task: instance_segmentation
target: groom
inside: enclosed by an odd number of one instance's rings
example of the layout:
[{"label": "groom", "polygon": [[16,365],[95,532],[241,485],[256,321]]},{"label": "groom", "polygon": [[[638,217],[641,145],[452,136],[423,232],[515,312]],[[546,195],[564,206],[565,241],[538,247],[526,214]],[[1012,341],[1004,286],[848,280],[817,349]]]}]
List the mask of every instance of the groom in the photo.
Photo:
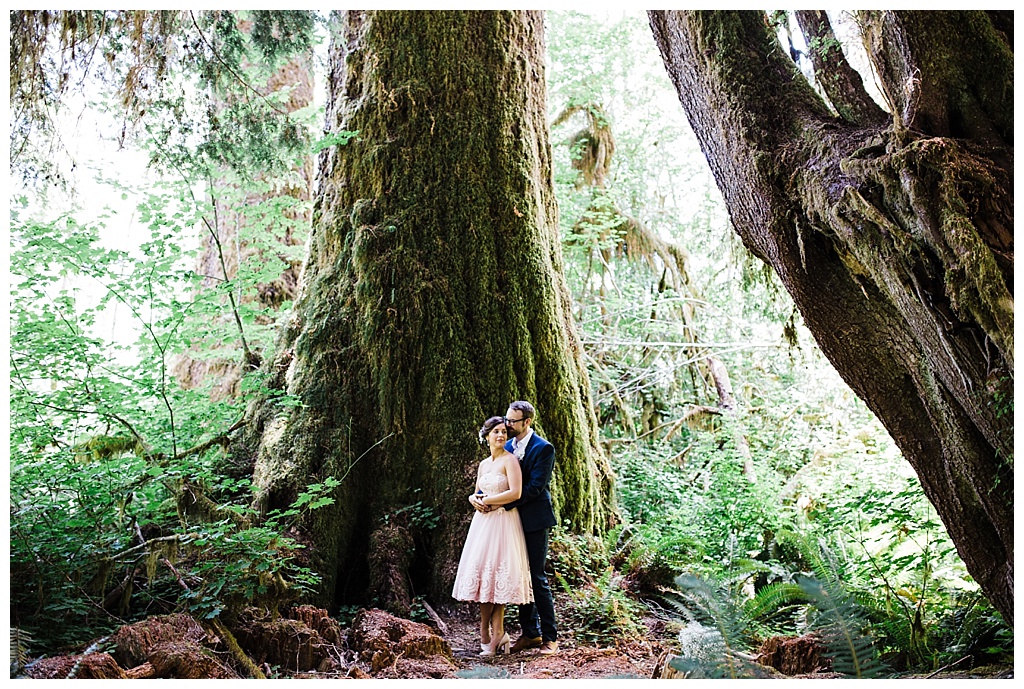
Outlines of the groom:
[{"label": "groom", "polygon": [[540,653],[548,656],[558,651],[557,633],[552,595],[545,570],[548,547],[549,529],[555,525],[556,521],[548,488],[555,460],[555,448],[531,429],[536,412],[533,405],[525,401],[515,401],[510,404],[505,416],[505,423],[510,439],[504,447],[519,459],[522,470],[522,490],[520,499],[504,505],[505,510],[517,508],[523,527],[528,555],[535,603],[520,604],[519,618],[522,634],[512,647],[512,652],[519,652],[529,648],[540,647]]}]

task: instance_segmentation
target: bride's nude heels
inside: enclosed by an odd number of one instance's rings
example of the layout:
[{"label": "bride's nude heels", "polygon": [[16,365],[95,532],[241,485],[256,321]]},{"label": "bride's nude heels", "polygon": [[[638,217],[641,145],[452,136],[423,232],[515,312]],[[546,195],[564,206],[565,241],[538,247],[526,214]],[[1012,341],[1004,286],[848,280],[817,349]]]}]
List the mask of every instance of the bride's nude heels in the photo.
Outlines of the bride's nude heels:
[{"label": "bride's nude heels", "polygon": [[506,655],[510,654],[511,641],[508,634],[506,632],[499,641],[498,639],[493,647],[486,644],[481,644],[481,657],[490,657],[495,655],[499,652]]}]

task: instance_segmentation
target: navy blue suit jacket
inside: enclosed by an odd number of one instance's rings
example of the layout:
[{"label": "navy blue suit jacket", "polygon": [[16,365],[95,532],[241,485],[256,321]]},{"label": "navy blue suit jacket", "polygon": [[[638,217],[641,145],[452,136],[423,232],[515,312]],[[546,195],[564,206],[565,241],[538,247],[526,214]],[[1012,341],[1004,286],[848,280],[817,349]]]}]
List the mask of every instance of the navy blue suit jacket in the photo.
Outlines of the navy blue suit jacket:
[{"label": "navy blue suit jacket", "polygon": [[[522,490],[520,499],[504,505],[505,510],[517,508],[525,533],[553,527],[556,523],[550,493],[548,487],[554,466],[555,456],[554,446],[534,432],[528,444],[523,458],[520,463],[522,474]],[[512,452],[511,438],[504,447],[508,452]]]}]

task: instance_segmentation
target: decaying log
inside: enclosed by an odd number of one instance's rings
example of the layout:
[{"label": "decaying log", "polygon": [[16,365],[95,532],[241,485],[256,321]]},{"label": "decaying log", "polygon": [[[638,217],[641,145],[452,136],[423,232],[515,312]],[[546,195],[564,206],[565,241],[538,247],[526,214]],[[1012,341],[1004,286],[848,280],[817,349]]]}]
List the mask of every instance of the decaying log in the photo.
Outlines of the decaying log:
[{"label": "decaying log", "polygon": [[112,656],[106,653],[95,653],[87,655],[60,656],[49,658],[45,658],[26,668],[26,674],[33,679],[64,679],[72,677],[79,679],[124,679],[128,676]]},{"label": "decaying log", "polygon": [[[448,668],[454,668],[452,651],[448,642],[438,635],[427,625],[396,617],[381,609],[360,610],[354,619],[349,640],[351,648],[359,654],[361,659],[371,664],[371,673],[375,675],[393,668],[400,659],[429,659]],[[430,668],[424,676],[438,676],[439,668]]]},{"label": "decaying log", "polygon": [[133,668],[145,662],[156,647],[166,643],[188,643],[200,645],[208,640],[206,632],[191,616],[183,614],[174,614],[149,618],[138,622],[120,627],[111,638],[114,649],[111,656],[124,668]]},{"label": "decaying log", "polygon": [[831,668],[831,661],[824,657],[825,647],[817,636],[810,634],[799,637],[787,637],[775,636],[764,641],[757,654],[757,662],[776,669],[788,676],[809,674]]}]

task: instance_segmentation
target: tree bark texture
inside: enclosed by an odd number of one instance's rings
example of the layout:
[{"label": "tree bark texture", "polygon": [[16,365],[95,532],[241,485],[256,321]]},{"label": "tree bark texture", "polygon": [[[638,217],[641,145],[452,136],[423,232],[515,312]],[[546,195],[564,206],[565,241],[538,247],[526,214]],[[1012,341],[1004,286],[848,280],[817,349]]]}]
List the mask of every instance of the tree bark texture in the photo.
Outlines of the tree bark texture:
[{"label": "tree bark texture", "polygon": [[895,115],[886,128],[833,116],[778,43],[760,12],[650,11],[653,33],[682,103],[725,198],[735,228],[747,247],[776,270],[821,348],[846,381],[880,419],[915,470],[972,576],[1010,624],[1013,619],[1013,343],[1012,50],[983,12],[869,12],[862,15],[868,49]]},{"label": "tree bark texture", "polygon": [[589,387],[563,276],[546,112],[542,13],[530,11],[352,11],[345,14],[330,48],[327,132],[359,131],[357,138],[321,153],[311,238],[293,318],[281,338],[275,360],[267,365],[270,389],[291,394],[301,407],[277,405],[273,394],[251,409],[259,447],[254,477],[263,509],[285,507],[306,484],[331,476],[343,480],[332,506],[315,511],[303,524],[325,584],[318,599],[328,604],[360,598],[377,574],[368,571],[370,534],[396,524],[414,535],[411,575],[416,594],[447,602],[472,509],[468,503],[483,452],[476,431],[487,417],[503,414],[511,400],[528,399],[538,408],[537,430],[557,446],[552,491],[558,518],[576,532],[599,532],[613,521],[610,467],[599,449]]}]

